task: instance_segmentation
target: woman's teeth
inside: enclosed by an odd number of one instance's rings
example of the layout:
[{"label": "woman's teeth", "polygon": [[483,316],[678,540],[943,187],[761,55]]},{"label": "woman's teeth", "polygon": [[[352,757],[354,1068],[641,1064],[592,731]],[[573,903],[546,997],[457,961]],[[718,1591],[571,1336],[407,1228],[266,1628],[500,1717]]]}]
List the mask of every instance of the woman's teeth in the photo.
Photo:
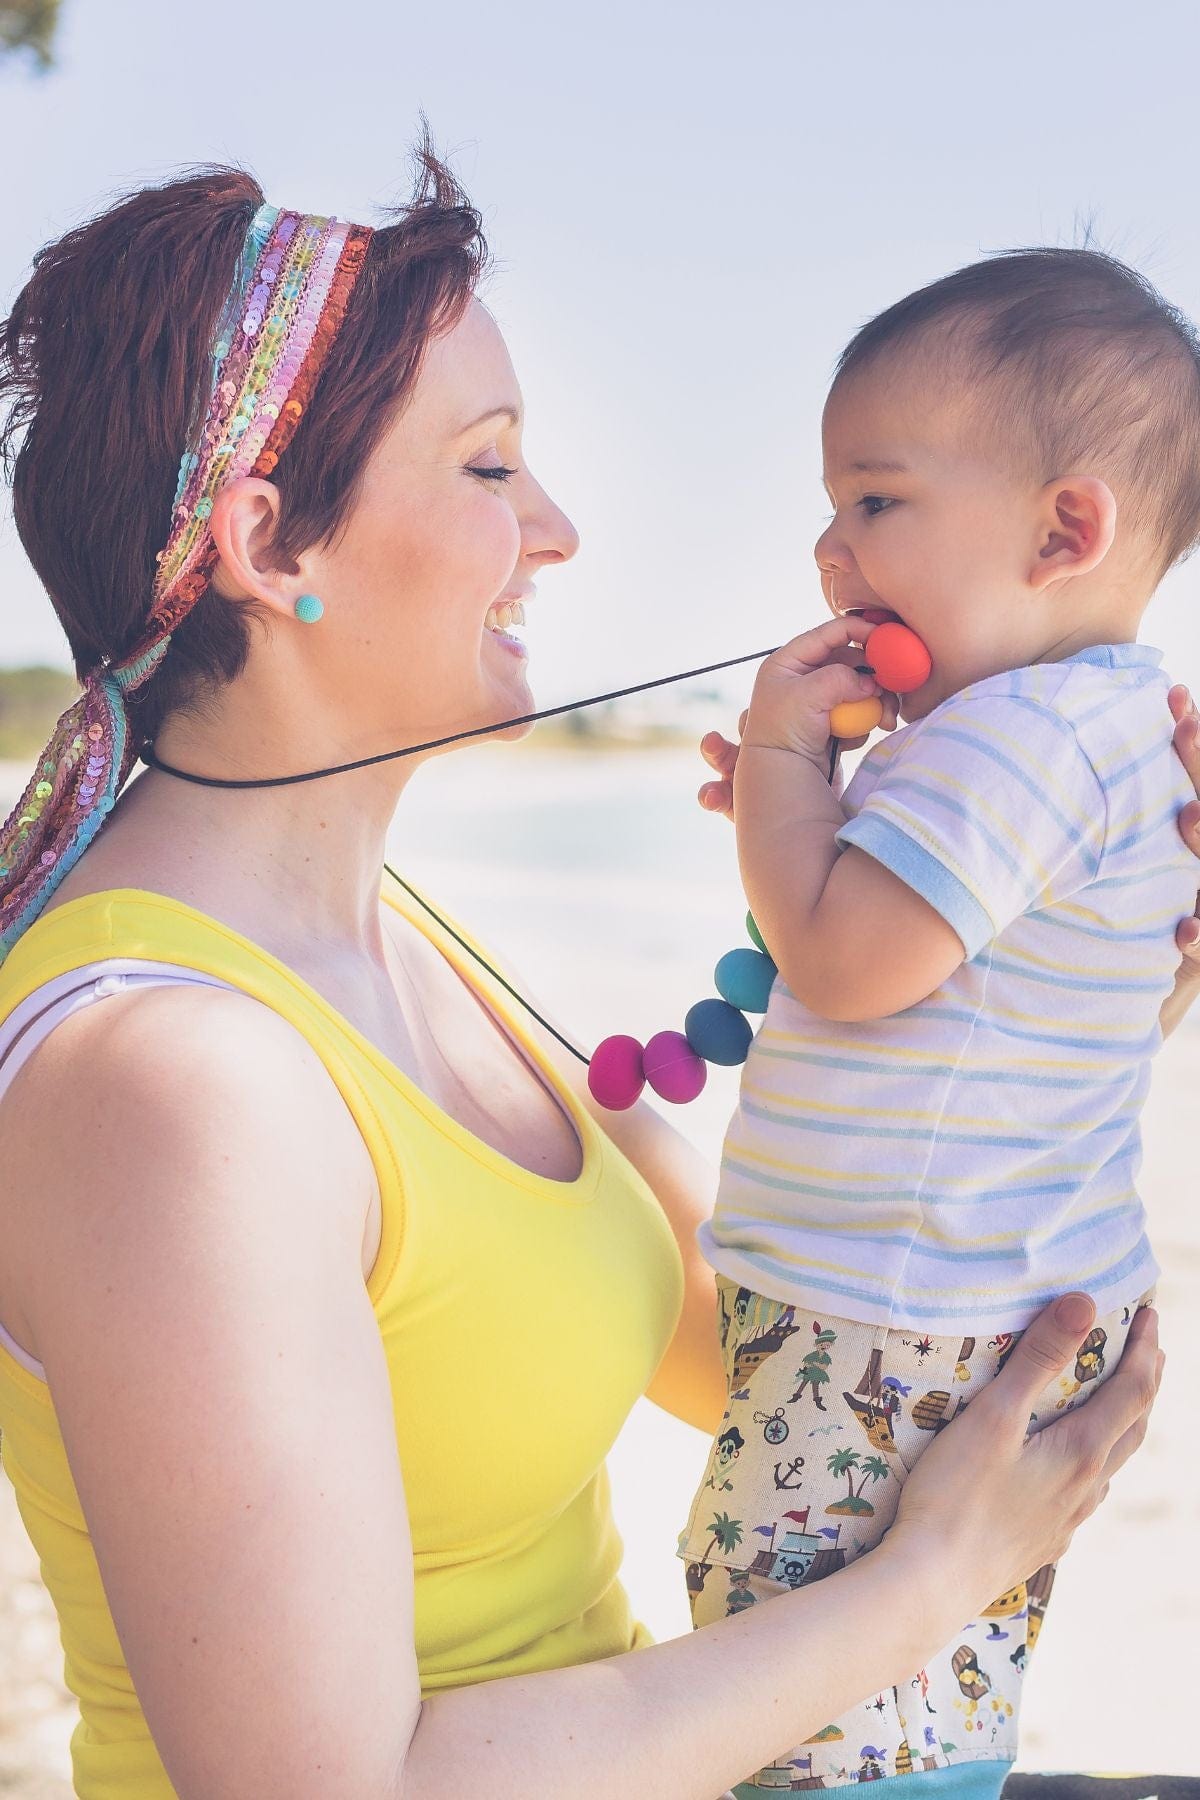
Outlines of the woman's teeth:
[{"label": "woman's teeth", "polygon": [[513,625],[524,625],[526,621],[523,602],[494,602],[485,615],[485,627],[490,631],[503,632]]}]

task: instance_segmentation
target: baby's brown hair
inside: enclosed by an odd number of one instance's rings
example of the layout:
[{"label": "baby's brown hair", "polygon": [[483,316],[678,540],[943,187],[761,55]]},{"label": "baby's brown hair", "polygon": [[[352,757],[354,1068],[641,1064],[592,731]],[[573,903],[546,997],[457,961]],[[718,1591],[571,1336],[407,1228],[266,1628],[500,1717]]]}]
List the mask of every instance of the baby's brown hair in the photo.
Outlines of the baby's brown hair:
[{"label": "baby's brown hair", "polygon": [[1156,581],[1200,541],[1200,337],[1190,319],[1163,298],[1143,275],[1106,253],[1086,248],[1035,247],[1000,253],[944,276],[898,301],[864,325],[844,349],[837,363],[834,388],[896,351],[935,352],[939,366],[966,387],[974,414],[1017,467],[1039,482],[1073,471],[1097,473],[1110,483],[1130,529],[1145,538]]}]

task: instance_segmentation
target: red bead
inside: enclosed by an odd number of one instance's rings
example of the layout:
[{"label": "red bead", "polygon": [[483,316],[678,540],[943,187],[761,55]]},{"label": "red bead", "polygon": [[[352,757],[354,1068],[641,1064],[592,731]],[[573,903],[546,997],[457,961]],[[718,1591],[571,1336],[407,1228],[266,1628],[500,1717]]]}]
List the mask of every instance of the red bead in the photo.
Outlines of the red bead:
[{"label": "red bead", "polygon": [[897,621],[889,621],[876,627],[869,637],[864,653],[881,687],[900,695],[906,694],[920,687],[930,677],[931,660],[928,650],[915,632]]},{"label": "red bead", "polygon": [[641,1096],[646,1078],[643,1068],[643,1048],[638,1040],[628,1035],[614,1035],[604,1040],[593,1053],[588,1067],[588,1084],[590,1092],[599,1104],[609,1110],[620,1111],[632,1107]]},{"label": "red bead", "polygon": [[703,1059],[693,1051],[685,1035],[676,1031],[662,1031],[651,1038],[643,1054],[642,1063],[646,1078],[655,1092],[668,1101],[677,1104],[685,1104],[697,1097],[704,1087],[707,1077],[707,1067]]}]

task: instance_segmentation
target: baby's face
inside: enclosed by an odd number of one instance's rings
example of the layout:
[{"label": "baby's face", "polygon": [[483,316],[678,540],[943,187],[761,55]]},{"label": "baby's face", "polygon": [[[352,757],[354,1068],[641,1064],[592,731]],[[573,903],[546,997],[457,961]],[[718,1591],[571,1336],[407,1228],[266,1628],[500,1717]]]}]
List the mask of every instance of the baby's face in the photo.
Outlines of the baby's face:
[{"label": "baby's face", "polygon": [[935,371],[902,364],[868,370],[836,386],[827,404],[823,421],[824,481],[836,512],[814,548],[826,601],[836,614],[863,607],[885,607],[925,641],[934,665],[928,682],[900,702],[904,718],[918,718],[974,680],[1034,661],[1046,653],[1047,611],[1026,578],[1037,557],[1037,490],[989,454],[985,418],[939,382]]}]

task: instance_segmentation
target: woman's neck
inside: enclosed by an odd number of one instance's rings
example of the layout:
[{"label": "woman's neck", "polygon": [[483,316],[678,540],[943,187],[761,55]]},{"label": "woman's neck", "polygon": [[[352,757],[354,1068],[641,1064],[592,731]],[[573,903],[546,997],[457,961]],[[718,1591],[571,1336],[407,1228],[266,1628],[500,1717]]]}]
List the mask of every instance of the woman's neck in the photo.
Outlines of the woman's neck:
[{"label": "woman's neck", "polygon": [[[293,920],[307,941],[383,959],[378,899],[387,834],[401,794],[419,759],[414,757],[288,786],[238,789],[201,786],[149,768],[133,778],[78,872],[93,891],[97,884],[157,887],[246,930],[246,921],[267,923],[276,942]],[[252,780],[334,765],[373,753],[373,746],[344,741],[345,717],[333,728],[310,715],[304,730],[280,719],[277,709],[224,706],[217,712],[171,715],[155,739],[155,751],[163,762],[188,772],[229,780]]]}]

